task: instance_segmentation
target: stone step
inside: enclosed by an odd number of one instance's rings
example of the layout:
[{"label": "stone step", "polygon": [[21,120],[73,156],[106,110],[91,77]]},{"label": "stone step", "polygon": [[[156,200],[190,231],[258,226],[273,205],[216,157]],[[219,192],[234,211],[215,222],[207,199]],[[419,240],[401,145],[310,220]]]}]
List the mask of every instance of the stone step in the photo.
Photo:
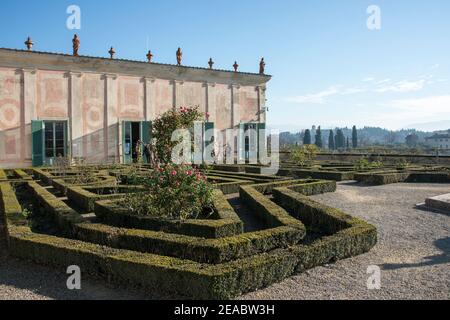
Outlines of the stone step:
[{"label": "stone step", "polygon": [[450,213],[450,193],[434,197],[427,198],[425,201],[425,205],[429,208],[445,212]]}]

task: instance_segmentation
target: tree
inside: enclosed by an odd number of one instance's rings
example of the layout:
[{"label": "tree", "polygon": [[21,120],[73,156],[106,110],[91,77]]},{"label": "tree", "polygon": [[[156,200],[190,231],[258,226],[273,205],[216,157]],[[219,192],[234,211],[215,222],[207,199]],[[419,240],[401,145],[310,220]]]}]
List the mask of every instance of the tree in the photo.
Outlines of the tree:
[{"label": "tree", "polygon": [[416,133],[412,133],[407,136],[405,140],[408,147],[413,148],[417,146],[419,139],[419,138]]},{"label": "tree", "polygon": [[352,133],[352,145],[354,149],[358,147],[358,137],[357,130],[356,126],[353,126]]},{"label": "tree", "polygon": [[328,148],[331,150],[335,150],[335,142],[333,130],[330,130],[329,135],[328,144]]},{"label": "tree", "polygon": [[308,144],[310,145],[304,145],[300,147],[295,147],[292,151],[290,157],[290,159],[298,165],[302,167],[306,166],[307,165],[312,165],[314,159],[317,155],[318,151],[319,151],[316,145]]},{"label": "tree", "polygon": [[337,132],[335,139],[335,145],[336,149],[344,149],[345,147],[345,137],[343,133],[342,129],[338,129]]},{"label": "tree", "polygon": [[349,150],[350,150],[349,136],[348,138],[347,136],[346,141],[346,149]]},{"label": "tree", "polygon": [[303,144],[306,145],[310,145],[311,143],[311,133],[309,129],[308,128],[305,132],[303,140]]},{"label": "tree", "polygon": [[319,126],[316,131],[315,140],[315,144],[320,150],[323,146],[322,135],[321,128],[320,126]]}]

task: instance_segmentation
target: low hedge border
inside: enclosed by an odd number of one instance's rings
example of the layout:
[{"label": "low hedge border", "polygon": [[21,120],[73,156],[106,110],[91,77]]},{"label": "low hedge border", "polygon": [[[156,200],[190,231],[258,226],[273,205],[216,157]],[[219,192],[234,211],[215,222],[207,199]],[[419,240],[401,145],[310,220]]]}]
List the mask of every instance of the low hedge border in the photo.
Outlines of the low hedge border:
[{"label": "low hedge border", "polygon": [[294,188],[296,192],[299,192],[305,195],[311,195],[322,194],[328,192],[336,192],[336,182],[334,181],[321,180],[311,179],[301,179],[299,180],[285,180],[281,181],[262,184],[256,184],[251,186],[258,191],[263,194],[271,194],[274,188],[287,187]]},{"label": "low hedge border", "polygon": [[49,214],[61,233],[65,236],[71,237],[74,233],[74,229],[73,226],[78,223],[84,222],[85,220],[81,215],[71,208],[63,201],[59,199],[51,193],[46,189],[34,181],[30,181],[32,182],[28,182],[28,187],[31,193],[36,199],[46,214]]},{"label": "low hedge border", "polygon": [[0,169],[0,182],[7,181],[8,179],[8,178],[4,170],[2,169]]},{"label": "low hedge border", "polygon": [[116,248],[156,254],[191,260],[202,263],[214,264],[218,264],[281,248],[285,248],[298,243],[302,240],[303,235],[293,228],[287,227],[281,227],[253,232],[219,239],[208,239],[169,233],[144,230],[117,228],[101,224],[84,223],[75,225],[76,234],[74,238],[84,241]]},{"label": "low hedge border", "polygon": [[253,182],[252,181],[236,179],[232,178],[220,177],[212,175],[208,175],[208,179],[217,180],[213,185],[216,188],[222,191],[225,195],[237,193],[239,192],[239,187],[242,185],[246,185],[253,184]]},{"label": "low hedge border", "polygon": [[[219,239],[206,239],[159,232],[140,230],[121,229],[103,225],[84,222],[84,219],[62,201],[58,199],[47,190],[33,181],[29,184],[31,188],[35,188],[34,192],[39,204],[44,208],[45,212],[52,216],[65,236],[97,244],[123,249],[167,255],[207,263],[219,263],[249,256],[298,243],[304,237],[298,231],[288,227],[284,227],[243,234],[236,236]],[[235,212],[231,213],[232,209],[227,202],[217,201],[216,207],[219,217],[231,219],[235,217]],[[13,191],[11,199],[17,201]],[[215,192],[218,197],[221,192]]]},{"label": "low hedge border", "polygon": [[332,171],[318,170],[298,169],[290,168],[288,169],[280,169],[277,175],[284,176],[288,176],[303,179],[308,178],[326,180],[342,181],[353,180],[355,172],[353,171]]},{"label": "low hedge border", "polygon": [[214,192],[214,206],[215,210],[212,219],[191,219],[184,221],[176,221],[152,217],[134,215],[129,213],[128,210],[116,204],[118,200],[111,200],[97,201],[95,204],[95,215],[102,221],[109,225],[120,227],[169,232],[192,236],[208,238],[223,238],[243,233],[243,223],[231,207],[221,191],[216,189]]},{"label": "low hedge border", "polygon": [[447,172],[411,172],[406,181],[406,182],[415,183],[450,183],[450,174],[447,170]]},{"label": "low hedge border", "polygon": [[68,188],[72,186],[90,186],[94,187],[99,186],[113,186],[117,185],[117,181],[116,178],[109,176],[96,176],[95,181],[87,183],[73,183],[77,181],[73,178],[62,178],[54,179],[51,181],[51,185],[62,194],[66,195],[67,191]]},{"label": "low hedge border", "polygon": [[222,171],[215,170],[211,170],[208,174],[209,175],[213,175],[219,177],[229,178],[249,181],[253,181],[255,183],[266,183],[274,181],[278,181],[286,178],[272,175],[265,175],[249,173],[237,173]]},{"label": "low hedge border", "polygon": [[267,227],[271,228],[283,226],[287,226],[296,229],[302,234],[302,239],[306,234],[306,229],[302,222],[292,217],[282,208],[251,186],[240,186],[240,197],[241,201],[254,211],[260,220],[264,222]]},{"label": "low hedge border", "polygon": [[16,169],[15,171],[14,169],[14,174],[19,180],[23,180],[28,181],[32,180],[32,176],[28,175],[24,170],[20,169]]},{"label": "low hedge border", "polygon": [[202,264],[187,260],[135,252],[127,250],[110,248],[85,242],[31,233],[30,228],[9,223],[10,242],[9,249],[11,255],[43,264],[66,267],[70,265],[78,265],[84,272],[95,275],[101,275],[116,282],[137,284],[157,291],[195,299],[231,299],[243,293],[258,289],[315,266],[366,252],[376,243],[376,233],[373,228],[362,225],[342,230],[335,234],[315,241],[309,245],[296,245],[286,249],[281,249],[217,265]]},{"label": "low hedge border", "polygon": [[128,193],[129,192],[144,190],[144,188],[139,186],[119,185],[121,186],[115,186],[119,191],[118,193],[110,194],[99,194],[94,192],[100,188],[110,188],[104,186],[100,187],[78,186],[74,186],[68,187],[66,193],[68,198],[76,203],[79,207],[87,212],[94,212],[95,208],[95,202],[102,200],[108,200],[120,198],[124,196],[126,192],[122,191],[129,189]]},{"label": "low hedge border", "polygon": [[348,229],[357,228],[367,229],[367,230],[372,232],[374,237],[369,243],[372,244],[376,243],[376,229],[375,227],[360,219],[351,216],[339,210],[319,203],[306,196],[299,193],[288,188],[277,188],[273,190],[274,201],[287,210],[296,218],[300,220],[309,227],[322,230],[329,234],[335,234],[344,231],[348,232]]},{"label": "low hedge border", "polygon": [[369,185],[383,185],[397,183],[406,181],[410,174],[409,172],[399,172],[395,173],[384,173],[372,174],[374,173],[368,174],[356,174],[354,178],[358,182]]}]

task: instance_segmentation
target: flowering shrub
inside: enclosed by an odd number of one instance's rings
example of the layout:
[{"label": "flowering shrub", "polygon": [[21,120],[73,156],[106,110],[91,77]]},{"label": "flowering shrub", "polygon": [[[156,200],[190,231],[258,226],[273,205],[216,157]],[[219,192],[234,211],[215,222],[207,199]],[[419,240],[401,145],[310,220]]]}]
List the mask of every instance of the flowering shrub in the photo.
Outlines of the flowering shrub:
[{"label": "flowering shrub", "polygon": [[161,217],[178,220],[193,219],[212,213],[212,200],[213,188],[202,172],[188,165],[184,165],[167,164],[165,165],[156,167],[149,175],[134,176],[133,183],[144,185],[147,189],[145,192],[127,195],[121,203],[134,214]]},{"label": "flowering shrub", "polygon": [[204,114],[199,111],[197,107],[192,108],[182,107],[177,110],[170,110],[166,112],[153,122],[152,131],[152,136],[155,140],[155,142],[152,146],[153,158],[155,159],[155,163],[171,163],[172,149],[179,143],[176,141],[171,141],[173,132],[178,129],[193,129],[195,121],[200,121],[204,118]]}]

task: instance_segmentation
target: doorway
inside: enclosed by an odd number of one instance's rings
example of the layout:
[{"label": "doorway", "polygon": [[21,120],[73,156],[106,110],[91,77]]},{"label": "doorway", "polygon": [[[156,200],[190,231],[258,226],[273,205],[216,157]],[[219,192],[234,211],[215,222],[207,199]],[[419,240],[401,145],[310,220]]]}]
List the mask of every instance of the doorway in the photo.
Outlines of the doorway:
[{"label": "doorway", "polygon": [[123,162],[126,164],[135,163],[142,154],[142,144],[140,147],[141,151],[141,155],[138,154],[136,146],[138,141],[142,141],[142,137],[141,122],[133,122],[123,121]]},{"label": "doorway", "polygon": [[44,121],[43,124],[44,133],[43,137],[44,153],[44,163],[48,165],[53,165],[56,158],[65,158],[67,155],[67,121]]}]

